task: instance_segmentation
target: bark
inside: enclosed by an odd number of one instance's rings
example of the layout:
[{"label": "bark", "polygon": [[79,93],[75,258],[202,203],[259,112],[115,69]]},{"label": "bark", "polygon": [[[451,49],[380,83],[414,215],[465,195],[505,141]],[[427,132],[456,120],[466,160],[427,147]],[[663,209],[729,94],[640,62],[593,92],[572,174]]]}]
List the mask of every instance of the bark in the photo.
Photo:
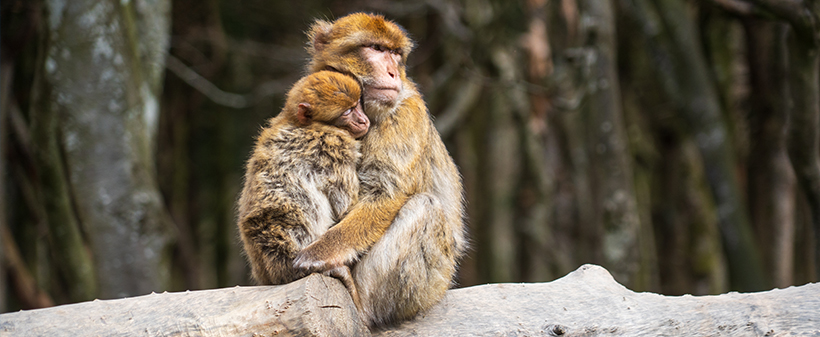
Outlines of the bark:
[{"label": "bark", "polygon": [[[642,113],[636,90],[630,87],[634,85],[627,79],[622,81],[622,99],[629,144],[629,151],[632,155],[635,181],[635,195],[638,209],[640,228],[638,239],[640,254],[640,266],[638,275],[632,285],[632,289],[639,291],[657,291],[661,290],[658,245],[656,241],[660,239],[654,227],[658,225],[652,220],[654,201],[664,200],[652,190],[653,185],[654,173],[657,169],[659,158],[657,146],[652,140],[652,131],[649,126],[653,117]],[[643,63],[634,57],[640,58],[640,54],[631,51],[624,54],[631,60],[624,62],[639,65]],[[664,162],[668,159],[665,153]],[[627,66],[620,69],[628,69]]]},{"label": "bark", "polygon": [[[7,214],[6,207],[7,203],[5,178],[8,166],[6,162],[7,154],[6,148],[8,129],[7,124],[10,106],[9,99],[11,95],[11,89],[13,62],[10,62],[4,55],[4,60],[0,60],[0,191],[5,192],[0,195],[0,225],[3,229],[7,229]],[[7,242],[13,242],[13,240],[8,234],[8,230],[0,231],[0,312],[6,312],[6,306],[7,290],[6,283],[6,250]]]},{"label": "bark", "polygon": [[714,201],[710,192],[704,170],[704,164],[693,141],[688,140],[681,144],[679,163],[684,182],[681,186],[682,190],[677,201],[677,210],[679,218],[675,219],[676,223],[680,230],[686,232],[683,249],[685,253],[681,258],[685,259],[688,273],[680,276],[690,282],[685,288],[679,288],[677,294],[693,293],[698,294],[717,294],[730,290],[725,257],[720,237],[718,218]]},{"label": "bark", "polygon": [[[72,197],[60,142],[60,118],[56,100],[59,91],[53,87],[51,77],[55,76],[56,64],[51,57],[38,57],[38,67],[32,96],[31,127],[33,161],[37,167],[37,179],[40,185],[42,202],[55,262],[62,276],[70,285],[67,290],[68,298],[72,301],[90,300],[97,294],[97,281],[92,258],[84,242],[76,212],[72,204]],[[45,45],[51,45],[50,36],[46,36]],[[48,31],[56,33],[56,28]]]},{"label": "bark", "polygon": [[536,284],[493,284],[450,291],[442,303],[421,317],[393,329],[374,334],[374,336],[452,336],[459,335],[482,336],[562,336],[647,336],[766,335],[770,336],[812,334],[820,329],[820,322],[814,319],[819,304],[817,297],[820,292],[820,283],[748,294],[730,293],[717,296],[663,296],[651,293],[635,293],[617,283],[603,268],[592,265],[584,265],[574,272],[553,282]]},{"label": "bark", "polygon": [[508,207],[512,210],[512,217],[506,226],[514,231],[514,251],[518,254],[513,256],[518,267],[512,279],[537,280],[553,279],[548,259],[556,254],[550,250],[550,225],[548,219],[550,192],[552,188],[545,167],[544,150],[530,124],[530,107],[522,77],[523,69],[518,65],[515,54],[508,52],[509,48],[503,47],[493,52],[492,59],[504,86],[498,89],[499,111],[494,113],[495,118],[505,118],[509,128],[505,137],[510,147],[504,155],[513,155],[507,159],[511,175],[507,183],[511,189],[509,193],[510,199]]},{"label": "bark", "polygon": [[[220,1],[203,1],[174,0],[172,33],[174,43],[167,64],[170,71],[165,82],[167,89],[163,92],[159,157],[160,184],[176,226],[177,242],[174,257],[175,282],[171,289],[204,289],[250,282],[245,258],[241,254],[241,245],[236,245],[235,207],[238,190],[242,185],[242,168],[259,126],[281,109],[280,100],[270,101],[270,94],[283,95],[299,75],[299,65],[307,57],[303,49],[267,44],[274,42],[269,39],[251,39],[244,35],[231,35],[222,26],[222,21],[231,22],[231,9],[226,9]],[[232,97],[244,102],[242,111],[226,108],[218,97]],[[274,16],[264,20],[282,24],[284,18]],[[276,75],[262,74],[276,68]],[[288,6],[290,11],[298,11],[298,7]]]},{"label": "bark", "polygon": [[343,285],[335,279],[315,274],[291,284],[271,287],[239,287],[210,290],[155,294],[124,299],[95,301],[0,315],[0,330],[6,336],[135,336],[139,335],[166,336],[357,336],[368,336],[367,329],[357,314],[354,305]]},{"label": "bark", "polygon": [[765,288],[767,283],[763,274],[760,255],[753,237],[744,199],[741,194],[736,169],[733,146],[722,118],[717,96],[707,70],[706,65],[688,9],[681,0],[660,0],[652,2],[645,0],[627,0],[625,8],[641,26],[642,32],[647,40],[658,78],[687,127],[688,131],[695,140],[704,164],[706,176],[717,207],[719,228],[728,263],[731,288],[743,291],[760,290]]},{"label": "bark", "polygon": [[750,124],[750,155],[748,159],[749,201],[751,216],[757,237],[766,258],[765,263],[769,274],[773,276],[775,286],[784,287],[792,284],[794,247],[795,213],[795,177],[788,159],[786,148],[786,119],[788,114],[787,97],[785,38],[786,24],[752,19],[747,19],[744,23],[747,38],[748,60],[750,71]]},{"label": "bark", "polygon": [[587,141],[587,152],[590,157],[590,178],[593,194],[596,221],[601,228],[604,265],[608,267],[619,281],[626,284],[632,284],[640,267],[638,244],[638,235],[640,228],[640,222],[634,190],[632,165],[624,127],[619,79],[616,68],[616,33],[614,11],[611,1],[590,0],[580,2],[582,21],[587,20],[593,25],[582,29],[586,39],[584,43],[589,53],[589,83],[587,83],[587,103],[585,110]]},{"label": "bark", "polygon": [[[516,200],[518,183],[521,173],[519,131],[515,122],[515,98],[511,97],[508,92],[499,88],[494,88],[489,109],[487,136],[487,167],[490,210],[488,224],[487,255],[491,274],[489,279],[493,282],[510,282],[519,277],[521,270],[517,262],[517,241]],[[491,55],[493,63],[500,75],[501,82],[511,85],[517,78],[519,69],[513,60],[513,56],[503,47],[495,45]]]},{"label": "bark", "polygon": [[677,139],[668,141],[658,150],[664,154],[658,165],[654,194],[656,199],[654,209],[656,213],[655,220],[659,261],[664,261],[658,267],[660,272],[661,282],[660,293],[676,295],[687,294],[716,294],[726,291],[728,287],[724,257],[722,253],[714,204],[704,176],[703,167],[696,145],[691,141],[683,141]]},{"label": "bark", "polygon": [[818,78],[820,69],[820,24],[820,8],[816,2],[761,0],[749,0],[749,2],[767,11],[789,24],[790,30],[786,37],[787,53],[789,95],[791,99],[789,115],[790,119],[788,133],[788,152],[798,183],[806,197],[810,211],[814,237],[814,265],[815,279],[820,278],[820,218],[820,153],[820,98]]},{"label": "bark", "polygon": [[[542,90],[529,90],[523,99],[529,102],[529,112],[520,112],[519,125],[522,135],[521,145],[524,165],[524,181],[532,181],[532,183],[521,182],[519,185],[520,193],[519,207],[521,215],[522,248],[523,255],[521,260],[523,271],[521,280],[528,282],[535,282],[551,280],[564,272],[558,272],[561,263],[554,233],[554,223],[550,218],[554,212],[555,170],[557,163],[550,158],[555,148],[548,145],[554,140],[547,121],[550,108],[549,96]],[[534,85],[543,85],[553,72],[554,68],[549,34],[551,29],[549,22],[550,6],[546,1],[531,0],[526,2],[528,26],[527,32],[520,38],[521,47],[528,57],[525,68],[526,80]]]},{"label": "bark", "polygon": [[[815,278],[820,278],[820,245],[815,244],[820,240],[820,156],[818,156],[818,133],[820,118],[820,98],[818,92],[818,46],[820,46],[818,19],[819,9],[816,2],[793,1],[749,0],[753,10],[760,10],[779,19],[788,24],[790,29],[787,38],[787,59],[788,95],[791,100],[791,106],[784,107],[790,117],[787,142],[789,157],[799,184],[808,201],[815,242],[814,261]],[[777,240],[782,241],[789,239],[787,235],[778,235]],[[778,249],[775,254],[784,254],[783,249]],[[790,270],[779,270],[779,274]]]},{"label": "bark", "polygon": [[789,86],[793,105],[791,110],[788,146],[789,157],[794,168],[798,183],[801,187],[807,198],[811,212],[815,242],[815,277],[820,279],[820,221],[820,151],[820,108],[820,86],[818,82],[818,74],[820,67],[817,47],[797,40],[792,32],[787,39],[789,54]]},{"label": "bark", "polygon": [[0,227],[0,251],[0,260],[4,269],[4,274],[8,273],[8,278],[15,295],[23,308],[30,309],[49,307],[54,306],[54,302],[47,293],[38,288],[37,283],[29,272],[27,267],[21,256],[18,248],[11,236],[11,233],[4,223]]},{"label": "bark", "polygon": [[[42,144],[50,144],[44,159],[53,161],[51,174],[57,178],[67,177],[67,181],[55,178],[62,213],[49,219],[50,224],[72,223],[73,233],[68,240],[56,238],[55,242],[73,242],[75,251],[80,241],[77,223],[82,224],[95,257],[99,296],[105,298],[147,293],[165,287],[169,272],[165,259],[169,242],[168,223],[156,185],[153,150],[159,110],[157,100],[164,67],[164,55],[167,49],[169,2],[165,0],[115,1],[48,1],[48,37],[42,82],[43,94],[38,101],[42,109],[37,113],[47,122],[41,130]],[[53,194],[45,193],[50,200]],[[76,284],[89,284],[85,281]]]},{"label": "bark", "polygon": [[[479,0],[464,8],[464,20],[477,35],[483,32],[499,32],[499,38],[482,40],[473,39],[466,42],[464,48],[469,49],[479,48],[485,52],[471,61],[477,67],[467,79],[483,79],[485,85],[471,89],[466,86],[465,90],[481,90],[481,97],[474,113],[482,120],[474,120],[476,148],[481,167],[477,184],[481,192],[483,207],[479,210],[482,214],[475,217],[476,239],[480,258],[489,266],[478,270],[483,273],[482,278],[496,282],[509,282],[520,278],[526,266],[522,259],[524,248],[520,243],[523,227],[518,208],[519,186],[522,180],[523,170],[519,117],[529,111],[520,86],[523,70],[520,64],[519,56],[512,52],[513,47],[509,42],[518,36],[517,32],[512,32],[505,27],[508,17],[504,11],[518,5],[503,6],[500,2]],[[481,9],[499,5],[499,12],[489,12]],[[486,76],[495,76],[488,82]]]},{"label": "bark", "polygon": [[[425,313],[400,325],[373,332],[373,336],[525,336],[540,335],[595,336],[808,335],[818,332],[820,324],[815,318],[820,305],[820,283],[748,294],[731,293],[718,296],[693,296],[671,297],[650,293],[635,293],[617,283],[605,269],[592,265],[585,265],[561,279],[548,283],[520,284],[492,284],[449,291],[443,301]],[[149,335],[160,336],[259,336],[264,335],[305,336],[360,336],[368,334],[358,317],[351,300],[341,283],[334,279],[315,274],[301,280],[282,286],[240,287],[191,292],[154,294],[127,299],[98,301],[0,315],[0,329],[6,336]]]}]

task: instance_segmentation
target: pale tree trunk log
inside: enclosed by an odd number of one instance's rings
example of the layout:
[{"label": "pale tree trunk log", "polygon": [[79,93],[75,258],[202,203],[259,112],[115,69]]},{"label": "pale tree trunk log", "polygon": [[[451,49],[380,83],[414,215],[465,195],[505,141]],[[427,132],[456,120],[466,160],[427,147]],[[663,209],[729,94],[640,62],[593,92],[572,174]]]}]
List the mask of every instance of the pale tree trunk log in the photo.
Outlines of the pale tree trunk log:
[{"label": "pale tree trunk log", "polygon": [[348,294],[342,284],[334,279],[315,274],[301,280],[281,286],[238,287],[210,290],[155,294],[116,300],[99,300],[55,307],[0,315],[0,335],[10,336],[270,336],[274,335],[323,336],[345,335],[352,336],[367,335],[367,329],[358,316]]},{"label": "pale tree trunk log", "polygon": [[[374,336],[538,336],[649,336],[668,335],[691,336],[717,335],[738,336],[758,335],[762,336],[809,335],[820,333],[820,322],[816,314],[820,309],[820,283],[750,294],[731,293],[717,296],[692,296],[672,297],[649,293],[635,293],[617,283],[605,269],[592,265],[585,265],[561,279],[547,283],[517,284],[492,284],[449,291],[442,303],[413,320],[396,327],[374,332]],[[344,287],[334,279],[315,274],[284,286],[242,287],[168,294],[155,294],[128,299],[97,301],[0,315],[0,330],[3,336],[151,335],[156,336],[247,336],[276,335],[321,336],[368,336]]]},{"label": "pale tree trunk log", "polygon": [[820,283],[748,294],[731,293],[717,296],[664,296],[652,293],[636,293],[617,283],[605,269],[594,265],[585,265],[561,279],[548,283],[520,284],[491,284],[450,291],[443,302],[424,315],[397,328],[374,334],[380,336],[701,336],[764,336],[808,335],[820,333],[820,321],[816,318],[820,306]]}]

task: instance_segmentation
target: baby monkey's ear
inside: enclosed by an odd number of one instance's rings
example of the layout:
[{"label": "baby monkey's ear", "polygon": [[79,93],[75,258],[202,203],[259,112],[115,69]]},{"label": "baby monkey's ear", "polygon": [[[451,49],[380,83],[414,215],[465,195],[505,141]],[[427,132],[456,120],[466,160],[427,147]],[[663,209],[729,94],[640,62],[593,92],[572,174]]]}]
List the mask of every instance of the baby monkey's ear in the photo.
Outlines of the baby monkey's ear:
[{"label": "baby monkey's ear", "polygon": [[310,104],[306,103],[299,103],[297,107],[297,118],[298,122],[302,125],[309,125],[313,118],[313,113]]}]

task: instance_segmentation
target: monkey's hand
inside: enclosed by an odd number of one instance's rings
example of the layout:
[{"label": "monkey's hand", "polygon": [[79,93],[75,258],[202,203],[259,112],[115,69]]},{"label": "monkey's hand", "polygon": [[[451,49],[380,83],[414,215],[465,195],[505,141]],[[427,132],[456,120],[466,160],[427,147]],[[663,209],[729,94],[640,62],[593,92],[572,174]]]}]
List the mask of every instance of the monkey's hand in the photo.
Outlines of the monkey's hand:
[{"label": "monkey's hand", "polygon": [[321,238],[299,252],[294,260],[294,267],[298,269],[303,269],[315,272],[322,272],[339,267],[351,264],[358,258],[358,253],[354,248],[344,244],[336,242],[330,242]]}]

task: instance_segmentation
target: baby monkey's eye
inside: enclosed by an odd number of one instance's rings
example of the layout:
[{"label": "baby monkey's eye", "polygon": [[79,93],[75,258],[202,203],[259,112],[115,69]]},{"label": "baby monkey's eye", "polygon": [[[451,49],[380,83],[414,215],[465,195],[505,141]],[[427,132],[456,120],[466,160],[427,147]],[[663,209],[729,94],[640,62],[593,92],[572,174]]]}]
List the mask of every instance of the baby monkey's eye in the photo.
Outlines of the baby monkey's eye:
[{"label": "baby monkey's eye", "polygon": [[350,114],[352,112],[353,108],[350,108],[343,112],[342,116],[346,116]]}]

